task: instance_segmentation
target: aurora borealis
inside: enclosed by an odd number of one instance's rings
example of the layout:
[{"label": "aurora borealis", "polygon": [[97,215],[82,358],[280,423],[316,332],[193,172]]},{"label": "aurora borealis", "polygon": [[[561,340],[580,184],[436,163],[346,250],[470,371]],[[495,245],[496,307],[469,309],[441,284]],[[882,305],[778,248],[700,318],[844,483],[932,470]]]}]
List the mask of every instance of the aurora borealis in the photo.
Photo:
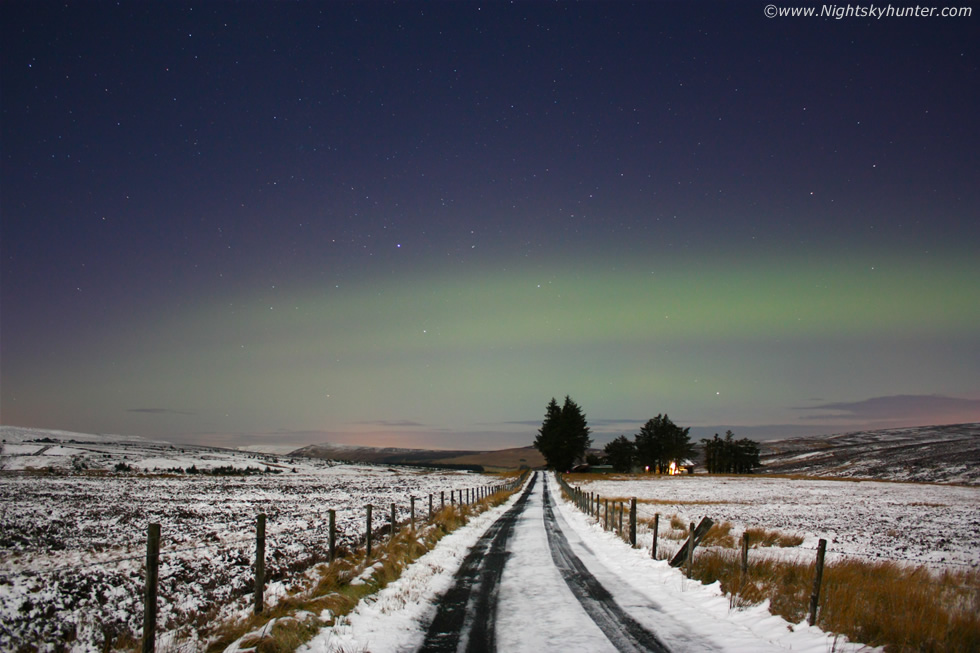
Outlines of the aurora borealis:
[{"label": "aurora borealis", "polygon": [[586,411],[598,445],[664,411],[699,437],[732,427],[739,436],[761,437],[980,420],[980,186],[976,20],[768,20],[755,5],[654,3],[404,3],[197,4],[11,3],[3,5],[3,152],[0,401],[1,423],[231,445],[330,442],[392,446],[487,449],[529,445],[550,397],[570,394]]}]

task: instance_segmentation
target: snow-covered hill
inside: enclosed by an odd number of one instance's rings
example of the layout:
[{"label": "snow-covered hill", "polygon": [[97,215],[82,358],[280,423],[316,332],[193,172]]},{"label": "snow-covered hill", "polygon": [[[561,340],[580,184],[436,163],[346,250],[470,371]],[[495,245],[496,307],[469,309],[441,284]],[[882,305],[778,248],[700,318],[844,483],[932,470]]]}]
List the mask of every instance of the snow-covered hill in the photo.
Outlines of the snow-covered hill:
[{"label": "snow-covered hill", "polygon": [[[0,426],[0,471],[48,470],[95,471],[99,470],[110,471],[122,464],[134,470],[157,471],[194,467],[201,471],[223,468],[241,469],[275,467],[279,457],[273,454],[187,445],[177,445],[130,435],[94,434],[5,426]],[[313,468],[309,459],[289,460],[290,468],[298,465]]]},{"label": "snow-covered hill", "polygon": [[829,436],[806,437],[763,442],[761,459],[766,473],[795,474],[818,476],[980,485],[980,423],[904,428],[847,433]]}]

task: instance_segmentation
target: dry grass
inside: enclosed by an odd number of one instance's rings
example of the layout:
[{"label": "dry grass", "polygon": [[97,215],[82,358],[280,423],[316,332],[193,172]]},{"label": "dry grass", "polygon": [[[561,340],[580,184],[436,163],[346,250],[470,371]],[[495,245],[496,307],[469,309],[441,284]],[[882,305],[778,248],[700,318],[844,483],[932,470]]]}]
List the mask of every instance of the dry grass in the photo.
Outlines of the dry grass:
[{"label": "dry grass", "polygon": [[[679,541],[687,539],[689,532],[689,525],[676,515],[670,515],[668,523],[664,524],[664,519],[661,519],[660,526],[660,531],[658,534],[658,539],[666,540]],[[652,523],[652,519],[651,521],[647,523]]]},{"label": "dry grass", "polygon": [[[846,559],[825,566],[817,624],[827,631],[844,635],[852,641],[883,647],[889,652],[926,651],[980,651],[980,572],[969,571],[934,574],[922,567],[914,568],[887,562]],[[769,599],[770,611],[796,624],[807,618],[815,565],[781,561],[769,556],[750,558],[748,573],[742,576],[737,552],[711,550],[696,556],[693,576],[705,583],[720,581],[733,607],[755,605]]]},{"label": "dry grass", "polygon": [[712,505],[727,505],[736,504],[747,505],[749,501],[721,500],[681,500],[651,499],[646,498],[642,499],[638,499],[638,503],[652,505],[678,506],[685,505],[693,505],[697,506]]},{"label": "dry grass", "polygon": [[[311,639],[323,627],[331,625],[336,618],[347,614],[365,597],[375,593],[399,577],[406,567],[434,547],[442,537],[467,523],[470,517],[506,501],[513,492],[499,492],[470,506],[451,505],[437,512],[431,521],[414,531],[405,527],[393,537],[377,543],[372,547],[372,556],[368,558],[363,547],[348,557],[339,559],[330,564],[319,564],[306,584],[261,614],[221,624],[206,636],[209,653],[224,650],[233,642],[247,635],[242,647],[254,647],[255,653],[280,653],[294,650]],[[321,619],[321,615],[330,615],[328,620]]]},{"label": "dry grass", "polygon": [[726,548],[735,548],[735,538],[731,534],[732,524],[728,522],[718,524],[713,524],[701,541],[700,546],[710,546]]},{"label": "dry grass", "polygon": [[796,534],[789,534],[776,530],[768,530],[761,528],[748,528],[744,532],[749,535],[751,547],[792,547],[799,546],[804,540],[803,536]]}]

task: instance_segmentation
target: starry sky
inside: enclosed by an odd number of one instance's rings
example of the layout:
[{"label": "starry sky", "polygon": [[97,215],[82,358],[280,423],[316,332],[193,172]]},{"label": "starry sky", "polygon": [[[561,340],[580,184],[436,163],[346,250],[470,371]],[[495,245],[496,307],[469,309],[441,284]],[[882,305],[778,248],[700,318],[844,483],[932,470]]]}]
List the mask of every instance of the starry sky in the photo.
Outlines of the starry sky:
[{"label": "starry sky", "polygon": [[769,438],[895,426],[980,421],[980,15],[963,18],[766,18],[763,3],[54,2],[30,0],[1,4],[0,422],[8,425],[133,434],[179,442],[228,445],[333,443],[490,450],[530,444],[550,398],[569,395],[584,408],[598,446],[663,412],[701,438],[731,427],[739,437]]}]

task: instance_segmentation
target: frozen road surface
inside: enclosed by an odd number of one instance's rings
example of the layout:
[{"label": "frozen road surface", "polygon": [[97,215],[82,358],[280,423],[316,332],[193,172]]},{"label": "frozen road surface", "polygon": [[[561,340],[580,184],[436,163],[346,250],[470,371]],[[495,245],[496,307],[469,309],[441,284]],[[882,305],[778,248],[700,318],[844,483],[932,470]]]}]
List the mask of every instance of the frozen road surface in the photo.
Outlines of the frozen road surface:
[{"label": "frozen road surface", "polygon": [[703,586],[626,544],[587,521],[583,515],[558,496],[558,484],[549,474],[535,473],[522,492],[502,507],[484,514],[464,530],[446,537],[439,547],[413,565],[404,576],[312,641],[307,651],[359,651],[508,652],[703,651],[799,651],[812,652],[869,650],[846,642],[804,624],[791,624],[760,607],[732,610],[716,586]]}]

